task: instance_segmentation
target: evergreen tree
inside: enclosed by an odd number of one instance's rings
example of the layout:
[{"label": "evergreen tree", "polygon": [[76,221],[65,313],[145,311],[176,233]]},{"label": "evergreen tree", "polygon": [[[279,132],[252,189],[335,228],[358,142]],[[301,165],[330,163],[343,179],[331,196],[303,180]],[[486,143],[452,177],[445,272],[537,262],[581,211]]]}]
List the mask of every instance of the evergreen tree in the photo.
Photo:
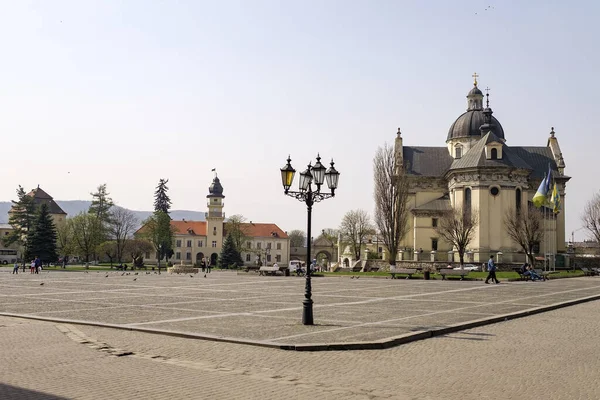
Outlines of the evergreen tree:
[{"label": "evergreen tree", "polygon": [[93,214],[105,224],[109,224],[111,217],[111,209],[114,204],[107,191],[107,184],[101,184],[97,189],[97,193],[90,193],[92,196],[92,202],[89,208],[88,213]]},{"label": "evergreen tree", "polygon": [[167,188],[168,179],[160,179],[159,183],[156,189],[155,194],[154,208],[156,212],[162,212],[168,215],[171,205],[171,201],[168,195],[167,196],[168,186]]},{"label": "evergreen tree", "polygon": [[233,267],[235,268],[243,264],[240,252],[236,248],[234,240],[231,235],[227,235],[222,248],[221,253],[219,257],[219,266],[222,268],[228,268]]},{"label": "evergreen tree", "polygon": [[49,212],[47,204],[42,204],[32,227],[27,234],[27,249],[26,253],[28,259],[32,259],[37,256],[43,262],[47,263],[54,262],[58,259],[57,248],[57,235],[55,226],[52,217]]},{"label": "evergreen tree", "polygon": [[[19,185],[17,192],[18,201],[12,201],[13,205],[9,218],[9,223],[13,228],[12,232],[8,235],[2,238],[3,245],[8,246],[15,244],[24,247],[27,242],[27,234],[34,224],[36,215],[35,211],[36,209],[33,197],[26,194],[23,188]],[[24,258],[22,262],[26,262]]]}]

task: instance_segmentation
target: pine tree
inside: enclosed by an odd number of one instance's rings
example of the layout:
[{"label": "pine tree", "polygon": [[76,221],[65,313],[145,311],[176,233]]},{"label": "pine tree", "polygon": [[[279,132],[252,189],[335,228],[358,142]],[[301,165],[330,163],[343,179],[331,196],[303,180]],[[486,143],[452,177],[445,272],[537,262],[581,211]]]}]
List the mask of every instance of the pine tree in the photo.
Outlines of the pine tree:
[{"label": "pine tree", "polygon": [[171,206],[171,201],[168,195],[167,196],[168,186],[167,188],[168,179],[160,179],[159,183],[156,189],[155,194],[154,208],[156,212],[162,212],[168,214]]},{"label": "pine tree", "polygon": [[32,227],[28,232],[27,237],[27,248],[26,252],[28,260],[39,256],[41,261],[47,263],[54,262],[58,259],[57,248],[57,235],[55,226],[52,217],[49,212],[47,204],[42,204]]},{"label": "pine tree", "polygon": [[25,246],[27,242],[27,236],[28,232],[34,224],[34,222],[36,215],[35,211],[36,209],[33,197],[26,194],[23,188],[19,185],[17,191],[18,201],[12,201],[13,205],[9,218],[9,223],[13,228],[12,232],[8,235],[2,238],[3,245],[8,246],[15,244],[21,246]]},{"label": "pine tree", "polygon": [[243,264],[240,252],[236,249],[235,245],[234,240],[231,235],[227,235],[222,248],[221,253],[219,257],[219,266],[222,268],[228,268],[233,267],[235,268]]},{"label": "pine tree", "polygon": [[111,215],[110,211],[114,204],[107,191],[107,184],[103,184],[97,187],[97,193],[90,193],[92,196],[92,202],[88,210],[89,213],[94,215],[105,224],[109,224],[111,219]]}]

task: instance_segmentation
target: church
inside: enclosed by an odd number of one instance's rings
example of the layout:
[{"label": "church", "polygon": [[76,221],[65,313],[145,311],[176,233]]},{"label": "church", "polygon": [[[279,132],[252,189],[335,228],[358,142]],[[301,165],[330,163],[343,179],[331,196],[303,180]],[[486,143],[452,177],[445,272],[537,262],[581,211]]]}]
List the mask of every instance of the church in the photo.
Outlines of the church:
[{"label": "church", "polygon": [[525,255],[520,248],[506,233],[503,217],[509,210],[517,210],[528,206],[541,182],[550,169],[560,195],[563,211],[557,214],[548,211],[544,227],[544,240],[539,245],[538,255],[565,253],[565,187],[570,178],[565,175],[565,164],[554,129],[552,127],[545,146],[509,146],[501,123],[494,115],[489,103],[489,93],[484,96],[478,85],[477,74],[473,74],[474,83],[467,95],[467,110],[451,123],[444,146],[434,147],[405,146],[403,136],[399,128],[395,141],[396,164],[403,166],[410,183],[408,233],[402,240],[398,260],[457,262],[459,257],[450,244],[443,241],[436,233],[435,228],[442,213],[453,208],[463,208],[477,214],[478,224],[474,236],[465,255],[465,262],[482,262],[492,256],[499,262],[525,262]]}]

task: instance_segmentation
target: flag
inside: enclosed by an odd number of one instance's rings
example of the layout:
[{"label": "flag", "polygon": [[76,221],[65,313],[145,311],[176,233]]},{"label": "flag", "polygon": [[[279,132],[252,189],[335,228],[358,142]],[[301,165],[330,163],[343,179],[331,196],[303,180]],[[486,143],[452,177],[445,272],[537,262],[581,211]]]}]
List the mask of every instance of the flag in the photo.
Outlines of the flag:
[{"label": "flag", "polygon": [[540,207],[544,205],[547,201],[547,197],[549,189],[549,183],[548,185],[549,176],[545,175],[544,179],[543,179],[538,188],[532,200],[535,207]]},{"label": "flag", "polygon": [[548,193],[551,191],[552,185],[552,172],[551,165],[552,164],[548,163],[548,172],[546,182],[546,193]]},{"label": "flag", "polygon": [[561,207],[559,191],[558,193],[556,182],[554,184],[553,189],[551,197],[551,202],[553,205],[553,212],[557,215],[560,211],[560,205]]}]

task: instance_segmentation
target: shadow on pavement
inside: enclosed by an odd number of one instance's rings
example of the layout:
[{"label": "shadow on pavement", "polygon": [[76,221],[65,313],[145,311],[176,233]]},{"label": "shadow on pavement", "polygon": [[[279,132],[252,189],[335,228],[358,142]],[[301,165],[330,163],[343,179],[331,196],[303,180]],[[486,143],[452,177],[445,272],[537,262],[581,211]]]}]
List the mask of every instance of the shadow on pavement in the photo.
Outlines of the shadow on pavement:
[{"label": "shadow on pavement", "polygon": [[47,400],[68,400],[65,397],[61,397],[27,389],[4,384],[0,383],[0,399],[5,399],[18,400],[22,399]]}]

